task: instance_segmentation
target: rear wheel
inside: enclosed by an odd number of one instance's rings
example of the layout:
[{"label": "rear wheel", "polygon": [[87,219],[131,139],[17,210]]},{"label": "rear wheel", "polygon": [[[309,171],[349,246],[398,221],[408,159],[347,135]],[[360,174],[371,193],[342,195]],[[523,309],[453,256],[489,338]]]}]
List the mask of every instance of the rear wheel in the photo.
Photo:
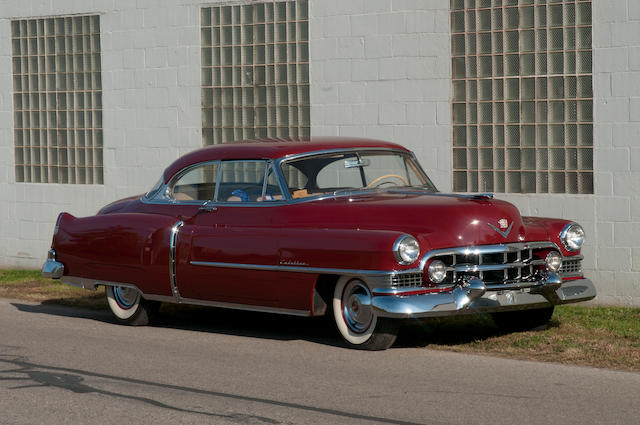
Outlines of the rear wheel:
[{"label": "rear wheel", "polygon": [[106,286],[106,292],[107,302],[118,323],[136,326],[141,326],[149,324],[153,317],[158,311],[160,303],[152,301],[145,300],[137,289],[128,287],[118,286]]},{"label": "rear wheel", "polygon": [[546,325],[550,320],[554,311],[554,306],[535,309],[503,312],[493,313],[492,318],[497,327],[502,330],[511,331],[529,330],[541,326]]},{"label": "rear wheel", "polygon": [[378,317],[374,312],[371,305],[371,294],[367,286],[362,280],[355,278],[342,277],[338,281],[335,288],[332,302],[334,321],[339,332],[348,345],[355,348],[369,350],[383,350],[389,348],[395,341],[400,323],[396,320]]}]

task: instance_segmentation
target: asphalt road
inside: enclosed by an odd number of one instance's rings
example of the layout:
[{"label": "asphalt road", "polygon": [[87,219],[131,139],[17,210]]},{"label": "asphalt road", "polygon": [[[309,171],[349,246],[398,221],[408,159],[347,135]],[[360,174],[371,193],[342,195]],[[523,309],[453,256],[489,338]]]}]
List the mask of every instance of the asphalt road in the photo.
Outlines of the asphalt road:
[{"label": "asphalt road", "polygon": [[158,327],[127,327],[114,324],[108,313],[0,299],[0,424],[162,423],[297,424],[568,424],[640,424],[640,374],[449,353],[419,348],[424,341],[401,341],[404,347],[378,352],[363,352],[344,348],[322,320],[204,309],[169,310]]}]

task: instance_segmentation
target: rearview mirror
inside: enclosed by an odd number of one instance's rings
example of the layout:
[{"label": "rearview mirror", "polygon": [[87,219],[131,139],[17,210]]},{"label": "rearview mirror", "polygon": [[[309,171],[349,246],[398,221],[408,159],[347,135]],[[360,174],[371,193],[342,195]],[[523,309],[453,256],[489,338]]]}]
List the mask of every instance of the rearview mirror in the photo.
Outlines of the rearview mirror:
[{"label": "rearview mirror", "polygon": [[352,168],[368,166],[370,165],[370,160],[365,158],[364,159],[360,158],[356,159],[351,159],[345,160],[345,165],[344,163],[345,168]]}]

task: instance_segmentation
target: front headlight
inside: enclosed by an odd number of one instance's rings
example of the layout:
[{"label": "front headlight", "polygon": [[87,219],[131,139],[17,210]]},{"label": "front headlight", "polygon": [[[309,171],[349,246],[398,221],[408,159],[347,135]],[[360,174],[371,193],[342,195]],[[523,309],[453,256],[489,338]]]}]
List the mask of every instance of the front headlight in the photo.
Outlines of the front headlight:
[{"label": "front headlight", "polygon": [[433,260],[428,267],[428,273],[429,279],[432,283],[437,284],[443,282],[446,277],[446,272],[447,272],[445,264],[439,260]]},{"label": "front headlight", "polygon": [[558,272],[562,265],[562,256],[556,251],[550,251],[547,255],[545,259],[546,267],[548,271],[553,272]]},{"label": "front headlight", "polygon": [[575,223],[568,223],[563,229],[560,235],[561,240],[565,248],[570,251],[578,251],[582,247],[584,240],[584,230],[579,224]]},{"label": "front headlight", "polygon": [[418,243],[416,239],[409,235],[403,235],[398,238],[394,244],[393,248],[393,252],[396,259],[398,263],[402,265],[406,265],[410,264],[414,262],[418,259],[420,252],[420,248]]}]

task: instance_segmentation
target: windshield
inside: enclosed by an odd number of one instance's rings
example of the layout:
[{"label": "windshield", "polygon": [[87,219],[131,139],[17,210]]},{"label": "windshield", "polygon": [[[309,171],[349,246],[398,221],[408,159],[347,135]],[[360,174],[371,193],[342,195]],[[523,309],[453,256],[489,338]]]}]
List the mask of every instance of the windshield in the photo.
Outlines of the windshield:
[{"label": "windshield", "polygon": [[302,158],[282,162],[282,171],[288,188],[293,199],[300,198],[354,191],[406,188],[423,190],[435,192],[435,187],[411,155],[402,152],[390,151],[371,151],[363,150],[306,156]]}]

